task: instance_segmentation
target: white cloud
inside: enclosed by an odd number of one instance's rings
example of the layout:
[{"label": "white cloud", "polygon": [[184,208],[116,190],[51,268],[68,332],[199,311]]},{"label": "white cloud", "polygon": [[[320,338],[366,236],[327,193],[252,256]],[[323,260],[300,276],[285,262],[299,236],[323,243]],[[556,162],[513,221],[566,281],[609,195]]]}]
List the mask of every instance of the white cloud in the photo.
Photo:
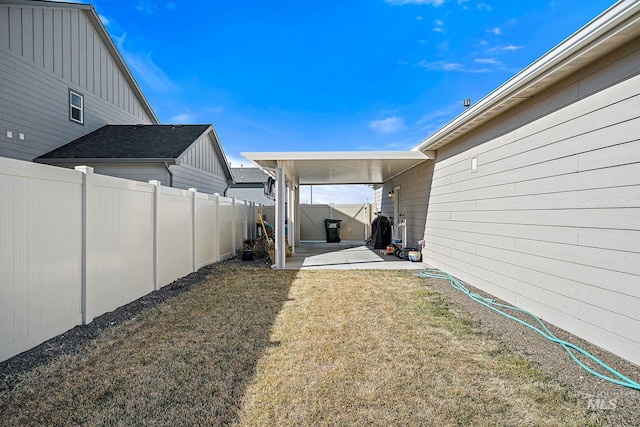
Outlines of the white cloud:
[{"label": "white cloud", "polygon": [[135,72],[136,78],[144,82],[150,90],[160,93],[168,93],[178,91],[178,86],[174,84],[161,68],[154,63],[150,54],[135,54],[124,51],[120,48],[121,52],[130,68]]},{"label": "white cloud", "polygon": [[98,14],[99,18],[105,27],[108,27],[110,24],[110,20],[105,16],[101,14]]},{"label": "white cloud", "polygon": [[[492,54],[492,53],[509,52],[513,52],[524,48],[524,46],[508,45],[500,45],[498,46],[492,47],[487,49],[486,52]],[[483,44],[486,45],[486,43]]]},{"label": "white cloud", "polygon": [[431,61],[431,62],[423,60],[418,65],[418,66],[427,70],[453,71],[465,71],[464,65],[457,63],[442,61]]},{"label": "white cloud", "polygon": [[444,27],[444,22],[440,20],[436,20],[434,24],[435,26],[432,30],[435,32],[439,32],[444,33],[445,31],[443,27]]},{"label": "white cloud", "polygon": [[500,35],[502,34],[502,30],[498,27],[494,27],[496,28],[493,28],[486,31],[488,32],[495,35]]},{"label": "white cloud", "polygon": [[409,4],[420,5],[432,5],[436,7],[441,6],[444,2],[444,0],[384,0],[387,1],[385,2],[394,6],[399,5],[405,5]]},{"label": "white cloud", "polygon": [[158,12],[159,8],[157,4],[149,0],[142,0],[136,5],[136,9],[144,13],[151,14],[155,14]]},{"label": "white cloud", "polygon": [[435,111],[431,111],[420,118],[417,123],[420,128],[428,134],[435,132],[448,122],[464,111],[462,100],[455,102]]},{"label": "white cloud", "polygon": [[176,10],[177,6],[175,2],[164,2],[163,7],[154,1],[150,0],[140,0],[136,6],[136,9],[141,12],[149,14],[158,14],[162,8],[169,10]]},{"label": "white cloud", "polygon": [[[455,72],[476,73],[482,73],[491,72],[492,70],[488,68],[470,68],[466,67],[462,64],[453,62],[439,61],[433,61],[431,62],[423,60],[417,66],[429,71],[451,71]],[[482,60],[475,62],[482,63]]]},{"label": "white cloud", "polygon": [[416,20],[423,20],[423,17],[422,16],[418,16],[417,15]]},{"label": "white cloud", "polygon": [[501,65],[501,62],[497,60],[494,58],[477,58],[473,60],[476,62],[476,63],[494,65]]},{"label": "white cloud", "polygon": [[170,119],[172,124],[185,124],[189,123],[193,121],[193,118],[191,114],[187,113],[183,113],[174,116]]},{"label": "white cloud", "polygon": [[386,134],[398,133],[406,129],[406,127],[403,119],[399,117],[390,117],[384,119],[371,121],[369,124],[370,128],[379,133]]},{"label": "white cloud", "polygon": [[515,51],[524,48],[524,46],[506,45],[508,46],[503,47],[503,50],[508,51]]}]

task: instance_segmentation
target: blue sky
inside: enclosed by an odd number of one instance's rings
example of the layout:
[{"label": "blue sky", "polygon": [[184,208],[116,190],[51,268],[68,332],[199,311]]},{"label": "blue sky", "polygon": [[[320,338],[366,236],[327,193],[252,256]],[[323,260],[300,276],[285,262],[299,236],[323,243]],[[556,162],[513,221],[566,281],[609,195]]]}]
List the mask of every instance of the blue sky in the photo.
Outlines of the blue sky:
[{"label": "blue sky", "polygon": [[[409,150],[463,111],[462,99],[479,100],[612,5],[612,0],[523,0],[519,1],[465,0],[330,0],[323,2],[292,0],[255,1],[97,0],[93,3],[150,103],[162,123],[213,123],[232,167],[249,164],[239,153],[245,151],[318,151]],[[359,187],[327,193],[316,187],[313,202],[364,202],[372,193]]]}]

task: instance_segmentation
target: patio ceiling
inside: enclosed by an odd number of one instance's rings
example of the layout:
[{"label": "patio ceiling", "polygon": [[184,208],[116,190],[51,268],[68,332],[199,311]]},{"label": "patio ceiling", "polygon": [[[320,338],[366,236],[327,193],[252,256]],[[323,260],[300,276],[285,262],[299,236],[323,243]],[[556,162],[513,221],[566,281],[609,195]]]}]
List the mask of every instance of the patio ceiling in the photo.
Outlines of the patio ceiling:
[{"label": "patio ceiling", "polygon": [[247,152],[241,153],[246,159],[252,161],[262,168],[270,172],[279,167],[283,168],[286,175],[301,185],[351,184],[381,184],[415,166],[430,159],[435,159],[435,151],[424,152],[418,151],[366,151],[348,152]]}]

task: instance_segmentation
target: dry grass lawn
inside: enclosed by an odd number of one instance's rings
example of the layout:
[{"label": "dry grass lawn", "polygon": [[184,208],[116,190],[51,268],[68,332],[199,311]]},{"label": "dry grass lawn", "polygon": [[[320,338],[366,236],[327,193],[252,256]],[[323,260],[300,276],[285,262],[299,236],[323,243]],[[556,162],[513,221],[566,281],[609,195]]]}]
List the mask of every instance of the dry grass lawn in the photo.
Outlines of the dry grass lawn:
[{"label": "dry grass lawn", "polygon": [[510,425],[586,425],[596,423],[582,405],[558,384],[539,373],[529,363],[477,329],[472,321],[451,311],[447,304],[427,286],[429,282],[404,271],[275,271],[243,265],[225,264],[214,267],[206,280],[181,296],[148,310],[124,324],[109,329],[78,355],[60,357],[55,363],[30,371],[13,391],[0,393],[0,418],[2,425],[144,425],[156,426],[230,425]]}]

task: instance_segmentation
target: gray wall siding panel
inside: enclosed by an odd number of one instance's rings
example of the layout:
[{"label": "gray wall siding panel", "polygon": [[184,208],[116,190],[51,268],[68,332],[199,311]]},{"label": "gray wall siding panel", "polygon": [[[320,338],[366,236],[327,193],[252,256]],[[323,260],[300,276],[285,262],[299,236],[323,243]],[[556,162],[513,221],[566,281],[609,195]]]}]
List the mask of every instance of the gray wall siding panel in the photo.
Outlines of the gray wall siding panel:
[{"label": "gray wall siding panel", "polygon": [[209,174],[216,176],[225,181],[225,175],[221,160],[218,157],[214,149],[213,143],[210,133],[207,133],[200,137],[183,155],[180,160],[181,163],[206,172]]},{"label": "gray wall siding panel", "polygon": [[227,182],[223,179],[214,175],[187,165],[174,165],[170,167],[173,173],[173,186],[181,189],[195,188],[200,192],[211,194],[216,193],[223,195],[228,186]]},{"label": "gray wall siding panel", "polygon": [[[26,160],[30,160],[107,124],[118,124],[153,123],[152,118],[147,115],[85,14],[83,10],[48,7],[42,8],[0,5],[0,114],[0,126],[3,130],[0,140],[0,155]],[[70,87],[85,96],[85,126],[68,121],[68,91]],[[25,134],[25,140],[7,139],[5,129]],[[132,100],[125,104],[123,97]]]},{"label": "gray wall siding panel", "polygon": [[[563,328],[635,362],[640,362],[640,225],[640,52],[629,45],[608,57],[618,59],[612,62],[603,61],[578,72],[571,78],[472,134],[438,151],[431,179],[422,177],[420,185],[413,182],[417,175],[411,171],[385,184],[385,192],[400,184],[402,194],[426,193],[429,198],[424,230],[426,263],[447,271],[496,296],[533,312]],[[470,171],[471,157],[478,158],[478,172]],[[422,189],[427,182],[432,188]]]}]

